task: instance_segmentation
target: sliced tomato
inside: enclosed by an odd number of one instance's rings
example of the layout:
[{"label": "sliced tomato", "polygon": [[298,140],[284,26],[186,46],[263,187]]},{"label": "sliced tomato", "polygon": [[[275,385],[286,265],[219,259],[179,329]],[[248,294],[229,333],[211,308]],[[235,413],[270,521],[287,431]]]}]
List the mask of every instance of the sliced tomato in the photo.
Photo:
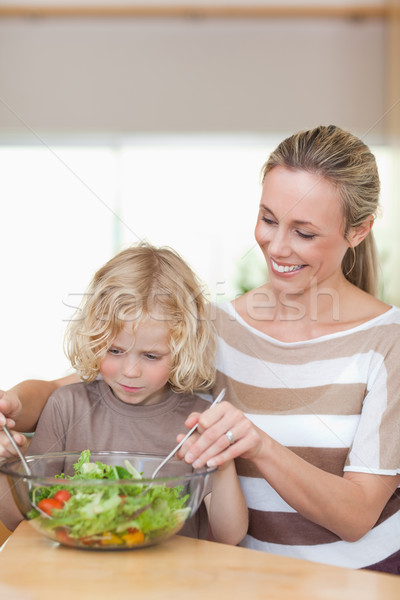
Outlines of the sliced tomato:
[{"label": "sliced tomato", "polygon": [[42,500],[38,503],[38,507],[46,513],[50,515],[51,515],[54,509],[61,509],[62,505],[59,501],[54,498],[46,498]]},{"label": "sliced tomato", "polygon": [[57,539],[61,544],[72,546],[70,545],[76,545],[76,541],[72,538],[64,528],[57,528],[55,531]]},{"label": "sliced tomato", "polygon": [[99,544],[98,540],[92,536],[85,536],[78,539],[79,543],[90,547],[90,546],[94,546]]},{"label": "sliced tomato", "polygon": [[63,489],[58,491],[57,491],[55,495],[54,494],[54,499],[58,501],[62,506],[71,498],[71,495],[67,490]]}]

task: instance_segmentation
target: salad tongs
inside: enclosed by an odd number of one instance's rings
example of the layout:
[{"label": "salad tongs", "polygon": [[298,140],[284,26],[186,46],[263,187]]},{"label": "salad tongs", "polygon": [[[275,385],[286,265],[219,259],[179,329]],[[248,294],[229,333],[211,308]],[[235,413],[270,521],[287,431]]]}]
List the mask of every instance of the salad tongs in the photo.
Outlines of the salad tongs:
[{"label": "salad tongs", "polygon": [[[18,455],[20,459],[25,471],[27,476],[29,477],[33,474],[23,454],[13,438],[7,426],[3,424],[2,428]],[[43,516],[50,519],[50,516],[36,505],[30,500],[31,506]],[[30,490],[32,486],[31,482],[28,478],[28,484]]]},{"label": "salad tongs", "polygon": [[[185,436],[177,445],[171,452],[156,468],[151,476],[151,479],[155,479],[158,474],[162,468],[176,453],[181,447],[184,443],[197,428],[198,424],[196,423],[189,431]],[[225,394],[226,388],[223,388],[217,397],[214,401],[210,406],[210,409],[216,405],[221,402]]]}]

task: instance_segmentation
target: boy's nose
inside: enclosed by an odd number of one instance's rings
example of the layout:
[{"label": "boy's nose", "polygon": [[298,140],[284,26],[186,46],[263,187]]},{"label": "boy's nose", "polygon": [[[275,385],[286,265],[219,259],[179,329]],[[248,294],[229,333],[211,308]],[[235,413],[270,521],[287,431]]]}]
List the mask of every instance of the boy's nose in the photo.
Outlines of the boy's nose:
[{"label": "boy's nose", "polygon": [[131,359],[127,358],[124,362],[123,367],[123,374],[130,377],[139,377],[141,374],[141,370],[139,362],[137,359]]}]

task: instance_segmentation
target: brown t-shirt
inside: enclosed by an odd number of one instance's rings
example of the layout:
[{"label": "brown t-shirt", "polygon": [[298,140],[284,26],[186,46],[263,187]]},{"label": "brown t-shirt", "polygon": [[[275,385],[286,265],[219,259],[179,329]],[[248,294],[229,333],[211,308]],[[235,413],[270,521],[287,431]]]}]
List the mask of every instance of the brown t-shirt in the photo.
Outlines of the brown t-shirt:
[{"label": "brown t-shirt", "polygon": [[[177,434],[187,432],[184,423],[188,415],[193,411],[202,412],[210,406],[209,402],[195,395],[172,393],[163,401],[155,405],[132,405],[119,400],[104,381],[100,380],[88,384],[78,383],[60,388],[51,395],[42,413],[35,433],[28,449],[28,454],[42,454],[46,452],[64,451],[81,451],[88,448],[92,452],[106,450],[139,452],[166,455],[175,447]],[[208,538],[208,519],[203,501],[198,511],[185,525],[179,534],[204,539]],[[204,493],[203,497],[211,491],[211,480]],[[193,469],[187,464],[188,473]],[[3,516],[4,522],[9,521]]]}]

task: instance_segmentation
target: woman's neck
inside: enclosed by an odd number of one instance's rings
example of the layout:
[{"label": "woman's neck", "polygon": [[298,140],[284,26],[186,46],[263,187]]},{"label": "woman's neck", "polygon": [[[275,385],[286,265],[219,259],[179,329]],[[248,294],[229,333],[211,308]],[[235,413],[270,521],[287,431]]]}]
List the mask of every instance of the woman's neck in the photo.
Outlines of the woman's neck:
[{"label": "woman's neck", "polygon": [[354,327],[385,312],[390,307],[354,286],[344,278],[334,286],[311,286],[306,292],[290,294],[275,290],[268,284],[251,291],[234,301],[233,305],[242,318],[252,327],[281,341],[291,342],[312,339]]}]

